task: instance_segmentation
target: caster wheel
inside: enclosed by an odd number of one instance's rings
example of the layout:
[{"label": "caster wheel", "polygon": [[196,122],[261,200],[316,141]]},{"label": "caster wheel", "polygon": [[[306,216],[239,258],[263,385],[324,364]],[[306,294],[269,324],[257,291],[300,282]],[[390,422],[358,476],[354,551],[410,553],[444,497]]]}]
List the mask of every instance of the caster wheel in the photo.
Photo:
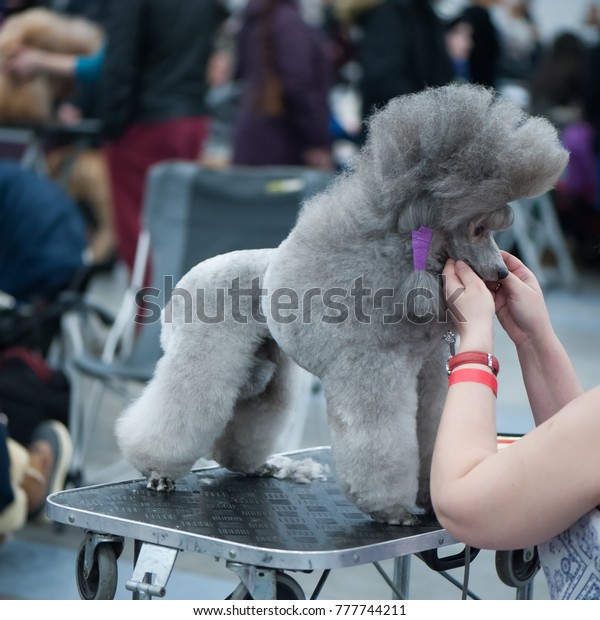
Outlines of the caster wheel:
[{"label": "caster wheel", "polygon": [[278,573],[276,576],[276,600],[305,600],[305,595],[301,587],[297,582],[285,573]]},{"label": "caster wheel", "polygon": [[84,561],[86,541],[84,540],[79,547],[76,562],[76,579],[80,598],[84,600],[113,600],[117,585],[117,557],[114,545],[107,543],[98,545],[95,550],[93,561],[90,571],[86,574]]},{"label": "caster wheel", "polygon": [[[299,584],[285,573],[276,573],[276,600],[305,600],[305,595]],[[240,583],[232,593],[228,596],[226,600],[254,600],[243,583]]]},{"label": "caster wheel", "polygon": [[539,569],[539,558],[536,546],[530,548],[508,551],[497,551],[495,558],[496,569],[499,579],[506,585],[516,588],[522,587],[528,584],[535,576]]}]

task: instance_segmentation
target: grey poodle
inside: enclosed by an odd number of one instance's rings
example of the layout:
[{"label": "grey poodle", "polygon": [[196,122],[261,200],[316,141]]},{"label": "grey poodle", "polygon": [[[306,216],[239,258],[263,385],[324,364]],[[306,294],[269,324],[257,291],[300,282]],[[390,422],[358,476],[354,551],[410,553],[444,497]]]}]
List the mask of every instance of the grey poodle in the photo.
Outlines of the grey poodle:
[{"label": "grey poodle", "polygon": [[124,455],[149,479],[149,486],[165,491],[201,457],[209,457],[235,471],[260,474],[282,430],[293,400],[296,363],[318,377],[324,386],[337,477],[348,498],[374,519],[390,523],[414,523],[416,514],[429,509],[429,468],[436,431],[446,392],[445,360],[448,354],[443,338],[452,319],[441,296],[440,274],[447,258],[466,260],[483,279],[497,282],[508,274],[491,233],[511,225],[512,213],[507,202],[545,192],[553,186],[568,160],[552,125],[540,118],[531,118],[513,104],[478,86],[453,85],[395,99],[371,118],[368,138],[352,170],[337,177],[327,190],[307,202],[287,239],[276,249],[233,252],[202,262],[183,277],[163,315],[162,344],[165,352],[144,392],[117,423],[117,438]]}]

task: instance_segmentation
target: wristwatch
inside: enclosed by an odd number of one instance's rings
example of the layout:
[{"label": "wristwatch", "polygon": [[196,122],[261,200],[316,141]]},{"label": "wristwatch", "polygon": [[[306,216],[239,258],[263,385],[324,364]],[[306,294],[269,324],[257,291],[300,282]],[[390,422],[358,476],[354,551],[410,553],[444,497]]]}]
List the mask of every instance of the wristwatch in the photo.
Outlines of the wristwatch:
[{"label": "wristwatch", "polygon": [[446,368],[448,375],[458,366],[466,364],[481,364],[489,367],[495,376],[497,376],[499,372],[499,363],[496,357],[489,353],[473,351],[465,351],[448,358]]}]

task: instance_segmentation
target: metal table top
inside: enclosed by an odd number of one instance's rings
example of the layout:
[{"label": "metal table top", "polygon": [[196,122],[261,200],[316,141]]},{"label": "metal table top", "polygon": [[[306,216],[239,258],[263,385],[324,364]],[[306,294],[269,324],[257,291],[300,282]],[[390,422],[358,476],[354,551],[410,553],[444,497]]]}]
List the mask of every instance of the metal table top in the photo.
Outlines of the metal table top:
[{"label": "metal table top", "polygon": [[47,502],[48,516],[53,520],[96,532],[120,536],[158,545],[212,555],[216,557],[252,565],[293,570],[332,569],[379,561],[450,545],[457,541],[430,518],[415,526],[395,526],[376,523],[347,500],[337,484],[330,449],[323,447],[286,453],[289,458],[311,458],[330,468],[326,481],[315,480],[308,484],[270,478],[244,476],[219,467],[196,469],[178,481],[176,490],[168,494],[148,490],[144,478],[68,490],[51,495]]}]

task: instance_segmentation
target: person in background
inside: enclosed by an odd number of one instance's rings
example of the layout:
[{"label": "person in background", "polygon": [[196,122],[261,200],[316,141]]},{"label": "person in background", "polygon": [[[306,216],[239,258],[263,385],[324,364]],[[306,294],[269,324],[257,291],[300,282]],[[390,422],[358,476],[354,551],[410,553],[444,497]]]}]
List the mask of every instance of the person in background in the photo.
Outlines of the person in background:
[{"label": "person in background", "polygon": [[543,55],[531,84],[531,113],[547,117],[559,130],[562,143],[570,153],[569,162],[554,191],[554,198],[561,227],[569,241],[574,258],[580,264],[597,264],[600,258],[596,249],[600,232],[600,217],[596,209],[598,197],[599,176],[595,154],[597,143],[598,106],[600,102],[598,95],[598,48],[588,46],[582,37],[572,32],[559,32]]},{"label": "person in background", "polygon": [[531,79],[531,100],[530,107],[533,114],[545,116],[561,131],[567,124],[581,120],[585,85],[588,49],[582,38],[575,33],[563,31],[557,34],[543,53],[538,67]]},{"label": "person in background", "polygon": [[95,54],[87,56],[78,56],[47,51],[25,46],[14,50],[8,58],[6,65],[7,70],[23,78],[32,77],[37,74],[48,74],[64,78],[70,78],[87,85],[95,85],[99,81],[105,56],[105,46],[101,47]]},{"label": "person in background", "polygon": [[[600,65],[600,40],[598,40],[590,47],[585,75],[584,102],[584,116],[592,127],[593,135],[593,149],[595,164],[596,191],[593,206],[595,214],[595,228],[598,236],[600,236],[600,81],[598,77],[598,69]],[[588,7],[587,21],[600,35],[600,7],[593,4]]]},{"label": "person in background", "polygon": [[531,0],[501,0],[492,7],[492,16],[498,31],[501,48],[498,77],[502,80],[521,82],[526,84],[531,77],[537,65],[542,48],[540,34],[531,10]]},{"label": "person in background", "polygon": [[471,82],[471,78],[469,66],[469,57],[473,46],[472,35],[472,28],[469,22],[457,20],[449,23],[446,32],[446,44],[448,52],[452,60],[454,67],[456,81],[468,83]]},{"label": "person in background", "polygon": [[[63,180],[69,193],[79,204],[86,217],[91,232],[90,247],[90,261],[110,267],[114,263],[116,250],[113,210],[110,194],[106,161],[100,149],[99,135],[86,137],[86,148],[82,149],[81,141],[65,134],[45,141],[46,164],[50,178],[59,178],[65,170],[69,171],[68,177]],[[38,75],[48,75],[58,77],[65,85],[64,90],[55,102],[54,117],[62,124],[74,127],[89,119],[98,119],[98,90],[106,47],[103,43],[94,54],[79,56],[49,51],[25,45],[12,50],[5,63],[6,69],[18,78],[25,80],[34,78]],[[71,2],[61,3],[64,12],[70,16],[94,21],[101,29],[103,16],[111,0],[76,0]]]},{"label": "person in background", "polygon": [[33,431],[31,442],[26,447],[8,436],[8,419],[5,414],[0,413],[0,545],[6,536],[19,530],[26,524],[27,520],[35,518],[43,512],[46,498],[49,494],[64,489],[67,472],[72,453],[72,442],[68,431],[62,423],[54,420],[41,422]]},{"label": "person in background", "polygon": [[499,68],[502,51],[500,36],[499,32],[493,21],[491,9],[500,0],[471,0],[457,17],[456,21],[466,22],[471,25],[472,37],[472,48],[469,55],[469,74],[472,82],[491,88],[496,88],[499,72]]},{"label": "person in background", "polygon": [[369,6],[357,16],[356,22],[361,32],[361,39],[358,45],[358,60],[363,72],[360,88],[363,101],[362,110],[363,119],[367,118],[374,110],[383,106],[394,97],[417,92],[425,88],[445,85],[455,78],[455,70],[446,45],[444,24],[435,12],[429,0],[385,0]]},{"label": "person in background", "polygon": [[[436,515],[441,525],[461,542],[485,549],[516,549],[537,546],[552,598],[597,598],[600,572],[600,455],[600,386],[584,392],[566,352],[553,330],[540,287],[535,277],[520,260],[503,251],[509,274],[503,281],[486,285],[466,263],[449,259],[444,269],[446,299],[452,298],[456,312],[455,325],[460,337],[458,353],[450,362],[449,389],[435,444],[431,473],[431,498]],[[495,419],[498,365],[493,358],[494,344],[494,315],[515,345],[536,428],[505,448],[498,450]]]},{"label": "person in background", "polygon": [[328,97],[332,79],[332,70],[317,30],[305,23],[295,0],[249,0],[244,10],[237,42],[237,79],[241,82],[242,92],[234,127],[232,163],[239,165],[297,165],[329,170],[332,166],[329,126],[329,108]]},{"label": "person in background", "polygon": [[207,66],[219,28],[228,15],[220,0],[127,0],[127,2],[111,2],[107,24],[108,36],[100,86],[100,116],[106,141],[104,147],[109,170],[119,258],[131,269],[133,265],[140,228],[146,173],[152,165],[169,159],[198,160],[207,135],[209,122],[205,105]]},{"label": "person in background", "polygon": [[19,302],[29,303],[41,299],[49,300],[58,292],[67,287],[84,265],[84,253],[89,242],[81,212],[75,203],[57,184],[45,177],[41,177],[31,170],[24,169],[16,162],[2,161],[0,165],[0,290],[12,296]]}]

